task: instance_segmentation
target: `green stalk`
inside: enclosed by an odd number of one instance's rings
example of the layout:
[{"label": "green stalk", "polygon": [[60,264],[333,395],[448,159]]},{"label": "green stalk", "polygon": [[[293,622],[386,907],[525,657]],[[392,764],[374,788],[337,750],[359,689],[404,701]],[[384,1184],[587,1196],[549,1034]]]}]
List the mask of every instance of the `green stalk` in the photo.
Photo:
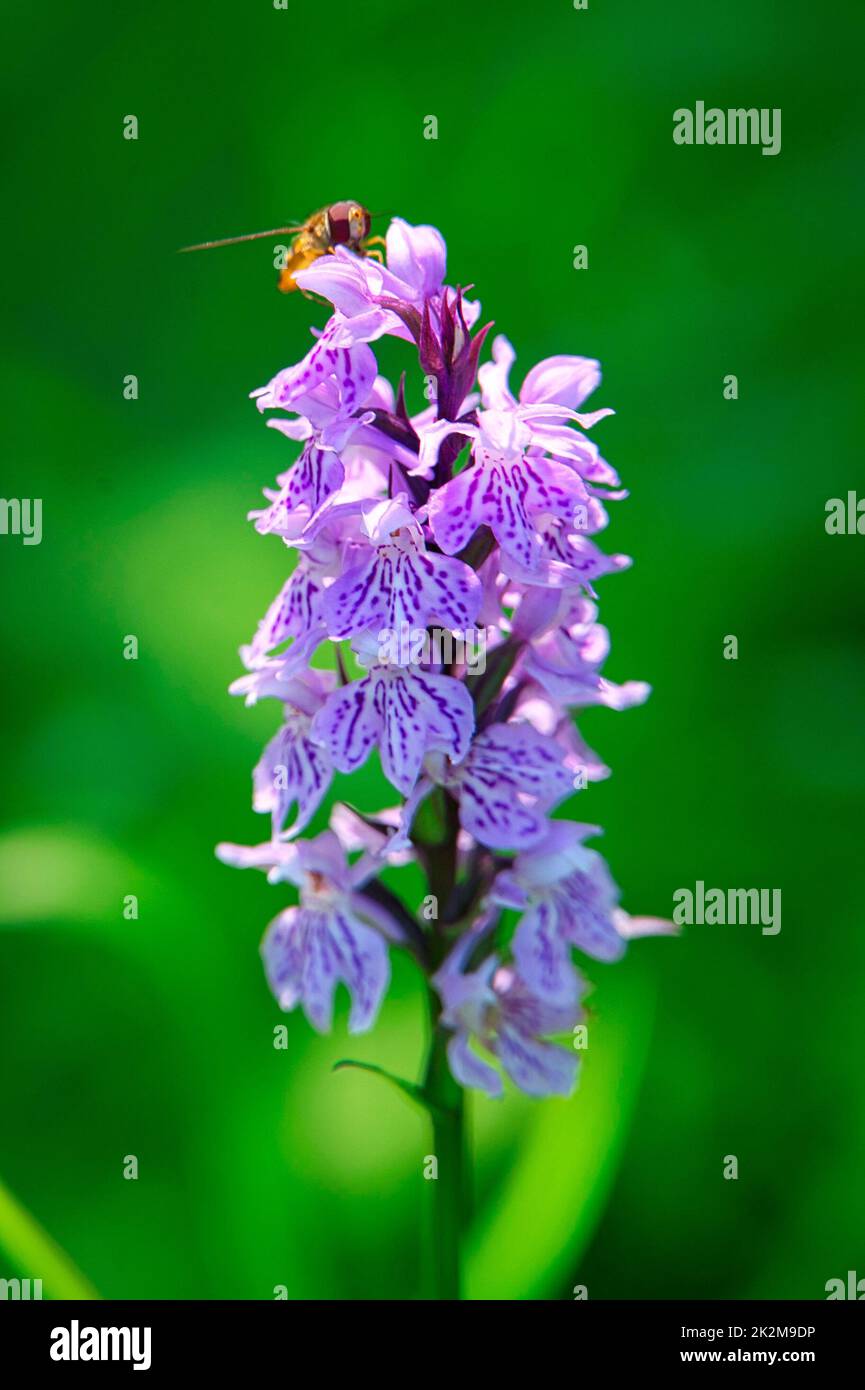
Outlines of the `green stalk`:
[{"label": "green stalk", "polygon": [[450,1074],[446,1055],[447,1033],[437,1023],[438,1004],[430,992],[433,1030],[423,1089],[429,1103],[433,1134],[433,1152],[437,1160],[437,1175],[433,1183],[431,1222],[431,1274],[435,1300],[459,1300],[461,1296],[461,1247],[468,1206],[467,1152],[463,1090]]},{"label": "green stalk", "polygon": [[[436,1175],[432,1182],[430,1225],[430,1280],[436,1300],[459,1300],[461,1296],[461,1250],[463,1231],[467,1224],[469,1188],[463,1088],[452,1077],[445,1052],[450,1034],[440,1023],[441,1006],[436,992],[429,986],[430,1045],[421,1091],[431,1118],[433,1133],[433,1154],[437,1161]],[[447,908],[456,885],[458,819],[456,801],[441,788],[426,804],[413,829],[413,839],[427,874],[429,888],[439,904],[439,931],[429,940],[432,969],[439,967],[451,946],[445,930]]]}]

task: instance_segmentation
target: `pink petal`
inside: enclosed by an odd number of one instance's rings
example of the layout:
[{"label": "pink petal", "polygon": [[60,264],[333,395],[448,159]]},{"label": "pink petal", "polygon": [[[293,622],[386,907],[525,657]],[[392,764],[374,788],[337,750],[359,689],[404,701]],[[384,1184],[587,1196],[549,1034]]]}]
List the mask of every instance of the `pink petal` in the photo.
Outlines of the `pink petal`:
[{"label": "pink petal", "polygon": [[501,1078],[494,1068],[477,1057],[470,1048],[468,1032],[461,1031],[456,1033],[447,1046],[447,1053],[450,1069],[455,1079],[463,1086],[483,1091],[492,1098],[500,1098],[503,1094],[503,1086]]},{"label": "pink petal", "polygon": [[517,1087],[525,1093],[536,1098],[544,1098],[552,1095],[571,1096],[576,1083],[578,1060],[573,1050],[527,1037],[515,1029],[505,1026],[500,1028],[496,1042],[496,1051],[506,1072]]},{"label": "pink petal", "polygon": [[520,393],[520,401],[525,404],[540,403],[557,403],[576,410],[601,382],[600,364],[596,360],[577,356],[557,355],[543,360],[530,370],[523,383]]}]

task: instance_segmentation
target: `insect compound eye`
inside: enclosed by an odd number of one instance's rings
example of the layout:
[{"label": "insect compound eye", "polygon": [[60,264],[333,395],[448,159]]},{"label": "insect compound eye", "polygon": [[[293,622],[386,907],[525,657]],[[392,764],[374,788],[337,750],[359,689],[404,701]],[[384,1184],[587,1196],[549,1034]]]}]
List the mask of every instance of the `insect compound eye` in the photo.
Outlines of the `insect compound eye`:
[{"label": "insect compound eye", "polygon": [[351,206],[346,203],[338,203],[331,206],[327,211],[328,228],[331,240],[334,245],[344,245],[350,241],[352,234],[351,221],[350,223]]}]

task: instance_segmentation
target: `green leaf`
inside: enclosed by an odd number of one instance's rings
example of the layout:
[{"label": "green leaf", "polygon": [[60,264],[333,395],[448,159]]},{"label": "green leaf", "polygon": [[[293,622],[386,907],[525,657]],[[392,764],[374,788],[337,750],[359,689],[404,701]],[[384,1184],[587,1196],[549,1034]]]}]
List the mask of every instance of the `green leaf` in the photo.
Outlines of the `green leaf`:
[{"label": "green leaf", "polygon": [[341,1059],[333,1064],[332,1071],[337,1071],[346,1068],[354,1068],[370,1072],[382,1077],[398,1088],[415,1103],[420,1106],[428,1113],[438,1109],[422,1087],[397,1076],[378,1065],[350,1059]]},{"label": "green leaf", "polygon": [[65,1251],[60,1248],[19,1201],[0,1183],[0,1243],[16,1267],[27,1277],[40,1280],[50,1299],[95,1300],[100,1296],[86,1278],[81,1274]]}]

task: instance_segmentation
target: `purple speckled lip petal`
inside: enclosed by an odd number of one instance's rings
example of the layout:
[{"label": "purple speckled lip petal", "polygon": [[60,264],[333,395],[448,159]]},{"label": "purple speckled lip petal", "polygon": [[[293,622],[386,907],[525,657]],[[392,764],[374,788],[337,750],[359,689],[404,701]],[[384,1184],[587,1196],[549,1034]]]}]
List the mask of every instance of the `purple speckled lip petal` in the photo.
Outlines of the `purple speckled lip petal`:
[{"label": "purple speckled lip petal", "polygon": [[601,855],[579,843],[585,834],[594,832],[596,827],[580,827],[568,822],[554,822],[542,844],[519,854],[503,886],[505,902],[511,892],[523,891],[529,903],[518,924],[513,943],[514,956],[522,978],[546,1006],[564,1006],[576,998],[579,983],[569,957],[572,946],[594,959],[609,962],[621,958],[626,946],[618,904],[619,892]]},{"label": "purple speckled lip petal", "polygon": [[393,633],[427,628],[432,622],[451,629],[465,629],[474,624],[481,602],[481,585],[477,576],[470,568],[454,557],[427,552],[415,547],[405,549],[382,544],[359,565],[347,571],[328,590],[326,600],[326,620],[333,639],[349,638],[366,630],[386,630]]},{"label": "purple speckled lip petal", "polygon": [[314,512],[329,497],[339,491],[345,479],[345,468],[338,455],[329,450],[324,450],[313,444],[308,444],[295,465],[291,469],[286,482],[268,508],[254,514],[256,530],[261,534],[294,534],[293,515],[303,507]]},{"label": "purple speckled lip petal", "polygon": [[543,812],[520,802],[514,797],[512,788],[498,786],[497,780],[486,780],[482,775],[466,779],[461,787],[460,806],[460,822],[463,828],[477,840],[489,848],[505,850],[525,847],[539,842],[545,833],[546,821]]},{"label": "purple speckled lip petal", "polygon": [[297,805],[297,815],[290,832],[293,838],[307,826],[330,787],[333,776],[333,769],[326,751],[303,734],[289,727],[283,727],[267,745],[253,773],[253,806],[256,811],[271,814],[273,835],[277,835],[283,830],[292,806]]},{"label": "purple speckled lip petal", "polygon": [[525,504],[525,493],[508,464],[492,462],[485,464],[475,462],[432,495],[429,504],[430,523],[437,543],[447,554],[455,554],[464,548],[479,527],[487,525],[503,550],[529,569],[535,568],[539,547]]},{"label": "purple speckled lip petal", "polygon": [[570,1096],[574,1090],[578,1066],[577,1055],[572,1051],[525,1035],[515,1028],[504,1026],[498,1032],[496,1051],[506,1072],[517,1087],[530,1096],[541,1098],[553,1095]]},{"label": "purple speckled lip petal", "polygon": [[416,783],[424,756],[431,750],[445,753],[455,760],[462,759],[468,746],[474,723],[473,705],[466,687],[452,677],[423,673],[397,672],[386,677],[385,729],[382,744],[382,765],[387,777],[404,795],[408,795]]},{"label": "purple speckled lip petal", "polygon": [[403,795],[409,795],[418,777],[425,754],[432,749],[447,753],[456,760],[464,756],[473,728],[473,707],[467,688],[454,679],[394,668],[377,669],[333,694],[315,718],[311,735],[326,746],[338,770],[351,772],[364,763],[375,745],[380,747],[384,773]]},{"label": "purple speckled lip petal", "polygon": [[592,869],[589,874],[573,873],[556,885],[551,895],[557,907],[563,935],[574,945],[595,959],[606,961],[618,960],[624,953],[626,944],[616,926],[618,891],[611,879],[604,860],[595,851],[588,851]]},{"label": "purple speckled lip petal", "polygon": [[542,517],[555,517],[568,522],[573,518],[576,506],[586,498],[585,489],[578,476],[565,465],[549,459],[537,459],[528,455],[515,459],[496,459],[483,456],[432,495],[429,504],[430,523],[437,543],[447,554],[455,554],[466,546],[478,527],[487,524],[507,557],[529,571],[537,569],[541,546],[536,523]]},{"label": "purple speckled lip petal", "polygon": [[470,1048],[468,1031],[462,1030],[453,1035],[447,1046],[447,1055],[450,1068],[456,1080],[463,1086],[483,1091],[492,1098],[501,1098],[504,1090],[501,1078],[494,1068],[482,1060]]},{"label": "purple speckled lip petal", "polygon": [[324,586],[321,571],[301,554],[296,567],[263,618],[250,645],[252,656],[262,657],[291,637],[302,637],[320,625],[324,618]]},{"label": "purple speckled lip petal", "polygon": [[495,1097],[502,1094],[501,1077],[469,1046],[473,1040],[498,1059],[510,1079],[525,1093],[539,1098],[548,1095],[569,1095],[575,1086],[578,1061],[574,1052],[547,1041],[553,1035],[569,1032],[581,1016],[577,1000],[582,984],[574,975],[574,989],[569,997],[555,1004],[537,997],[530,982],[514,966],[500,967],[495,955],[474,972],[465,972],[467,945],[471,948],[473,932],[456,944],[433,980],[443,1002],[442,1023],[453,1032],[448,1047],[448,1059],[453,1074],[460,1084],[482,1090]]},{"label": "purple speckled lip petal", "polygon": [[514,958],[523,980],[542,998],[553,1003],[567,1004],[576,1000],[578,983],[576,972],[570,961],[568,942],[562,931],[555,903],[546,895],[522,914],[513,943]]},{"label": "purple speckled lip petal", "polygon": [[361,923],[349,910],[334,910],[329,920],[329,934],[337,959],[338,977],[344,981],[352,996],[352,1002],[348,1026],[350,1034],[365,1032],[373,1025],[390,978],[390,964],[385,941],[377,932]]},{"label": "purple speckled lip petal", "polygon": [[289,1012],[299,1004],[314,1028],[323,1033],[331,1028],[336,984],[343,982],[350,994],[349,1032],[363,1032],[372,1027],[391,975],[386,936],[399,941],[402,932],[395,921],[386,934],[382,929],[388,914],[378,904],[365,923],[358,914],[351,888],[351,877],[335,834],[328,832],[292,847],[274,848],[274,855],[294,852],[301,903],[282,912],[269,926],[261,947],[267,980],[280,1007]]},{"label": "purple speckled lip petal", "polygon": [[378,740],[382,726],[383,710],[382,691],[372,675],[350,683],[330,696],[324,707],[315,717],[311,732],[313,737],[327,748],[337,769],[344,773],[353,772],[364,763]]},{"label": "purple speckled lip petal", "polygon": [[256,393],[258,409],[279,408],[290,410],[312,391],[326,383],[336,390],[340,414],[348,414],[364,405],[377,377],[377,365],[374,353],[365,342],[348,347],[337,344],[343,320],[341,315],[334,315],[306,356],[295,366],[281,372],[265,387]]},{"label": "purple speckled lip petal", "polygon": [[280,1007],[286,1011],[292,1010],[300,1000],[303,963],[303,920],[300,908],[292,906],[279,915],[271,924],[262,943],[262,954],[269,985]]},{"label": "purple speckled lip petal", "polygon": [[542,735],[526,724],[494,724],[475,739],[465,765],[455,770],[453,782],[459,793],[461,825],[480,842],[496,849],[518,849],[539,843],[547,829],[546,810],[573,792],[573,775],[565,764],[562,749],[555,739]]}]

